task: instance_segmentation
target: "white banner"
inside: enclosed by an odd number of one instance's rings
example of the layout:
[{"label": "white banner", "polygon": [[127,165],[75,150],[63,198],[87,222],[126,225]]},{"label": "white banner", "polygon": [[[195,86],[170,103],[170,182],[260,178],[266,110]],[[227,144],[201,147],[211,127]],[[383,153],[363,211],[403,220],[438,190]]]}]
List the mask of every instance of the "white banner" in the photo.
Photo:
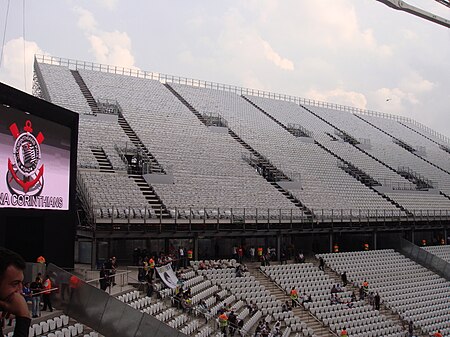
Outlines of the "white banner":
[{"label": "white banner", "polygon": [[162,266],[156,267],[156,269],[161,279],[169,288],[173,289],[177,287],[178,280],[172,268],[171,263]]}]

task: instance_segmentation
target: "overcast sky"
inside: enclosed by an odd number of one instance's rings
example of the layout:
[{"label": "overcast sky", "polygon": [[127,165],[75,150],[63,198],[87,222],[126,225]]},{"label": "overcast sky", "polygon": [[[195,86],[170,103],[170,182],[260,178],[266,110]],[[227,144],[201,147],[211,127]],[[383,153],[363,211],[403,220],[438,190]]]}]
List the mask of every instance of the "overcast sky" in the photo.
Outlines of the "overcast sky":
[{"label": "overcast sky", "polygon": [[[375,0],[222,0],[177,1],[123,0],[25,0],[25,26],[23,19],[23,1],[11,0],[2,63],[0,69],[0,81],[24,90],[31,91],[33,54],[40,53],[61,57],[135,68],[241,86],[347,105],[410,117],[450,137],[450,29],[390,8]],[[411,4],[417,5],[450,20],[450,9],[432,0],[406,0]],[[3,38],[7,0],[0,0],[0,38]]]}]

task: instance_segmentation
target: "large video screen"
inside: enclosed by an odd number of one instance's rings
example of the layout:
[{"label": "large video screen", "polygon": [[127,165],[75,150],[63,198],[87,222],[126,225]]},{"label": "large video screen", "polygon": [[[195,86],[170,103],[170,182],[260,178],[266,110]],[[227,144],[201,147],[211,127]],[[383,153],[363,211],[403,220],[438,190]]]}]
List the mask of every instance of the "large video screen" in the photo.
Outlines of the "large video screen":
[{"label": "large video screen", "polygon": [[58,210],[69,210],[70,150],[71,130],[67,127],[13,108],[0,104],[0,208],[16,208]]}]

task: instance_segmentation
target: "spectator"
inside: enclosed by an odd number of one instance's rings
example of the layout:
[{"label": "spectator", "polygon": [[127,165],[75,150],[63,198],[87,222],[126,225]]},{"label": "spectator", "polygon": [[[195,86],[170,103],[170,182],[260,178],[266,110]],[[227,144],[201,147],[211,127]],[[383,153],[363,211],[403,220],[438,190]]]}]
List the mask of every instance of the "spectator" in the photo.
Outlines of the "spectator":
[{"label": "spectator", "polygon": [[335,294],[338,293],[338,289],[337,289],[336,285],[333,285],[333,286],[331,290],[331,294]]},{"label": "spectator", "polygon": [[117,260],[115,256],[112,256],[105,264],[105,268],[109,274],[110,280],[109,282],[111,286],[112,286],[116,285],[115,280],[115,275],[118,264],[117,265]]},{"label": "spectator", "polygon": [[365,292],[363,287],[362,285],[359,289],[359,296],[360,300],[364,300],[365,298]]},{"label": "spectator", "polygon": [[235,332],[237,328],[237,317],[234,312],[235,311],[231,311],[229,315],[228,316],[228,320],[229,330],[230,336],[234,336]]},{"label": "spectator", "polygon": [[303,253],[303,252],[300,251],[298,255],[298,263],[304,263],[305,261],[305,257]]},{"label": "spectator", "polygon": [[345,288],[348,283],[346,272],[344,271],[341,276],[341,277],[343,284],[343,288],[344,286]]},{"label": "spectator", "polygon": [[256,303],[254,303],[251,301],[250,300],[249,312],[250,316],[253,316],[258,310]]},{"label": "spectator", "polygon": [[270,264],[268,262],[265,255],[262,255],[260,256],[261,266],[266,266]]},{"label": "spectator", "polygon": [[272,337],[279,337],[283,336],[281,334],[281,322],[278,320],[277,320],[274,325],[272,331]]},{"label": "spectator", "polygon": [[374,296],[373,292],[370,292],[368,296],[368,301],[370,305],[374,306]]},{"label": "spectator", "polygon": [[414,333],[414,326],[412,321],[409,321],[408,324],[408,329],[409,337],[413,337]]},{"label": "spectator", "polygon": [[30,283],[28,282],[26,282],[22,289],[22,295],[23,295],[26,302],[31,302],[32,296],[32,292],[30,288]]},{"label": "spectator", "polygon": [[288,301],[286,300],[284,304],[282,306],[282,312],[287,312],[292,310],[292,307],[290,307]]},{"label": "spectator", "polygon": [[319,269],[323,271],[324,271],[325,265],[325,263],[322,257],[320,257],[319,260]]},{"label": "spectator", "polygon": [[286,264],[287,264],[287,256],[285,250],[282,250],[281,254],[280,255],[280,259],[281,265]]},{"label": "spectator", "polygon": [[36,277],[35,281],[30,284],[30,288],[32,292],[33,296],[32,297],[32,318],[36,318],[41,315],[40,314],[40,308],[41,298],[40,291],[41,293],[43,287],[41,279],[38,277]]},{"label": "spectator", "polygon": [[198,311],[204,316],[205,320],[205,325],[208,321],[208,316],[207,316],[209,312],[206,302],[202,299],[199,304],[198,307]]},{"label": "spectator", "polygon": [[343,337],[348,337],[348,333],[345,327],[341,330],[340,336]]},{"label": "spectator", "polygon": [[241,277],[243,276],[242,265],[238,265],[236,268],[236,273],[235,271],[236,277]]},{"label": "spectator", "polygon": [[336,294],[335,293],[331,293],[330,298],[330,304],[333,305],[338,303]]},{"label": "spectator", "polygon": [[154,286],[153,282],[148,280],[147,283],[147,291],[146,295],[151,298],[155,290],[155,286]]},{"label": "spectator", "polygon": [[374,304],[375,310],[380,310],[380,305],[381,299],[378,293],[376,293],[376,295],[374,297]]},{"label": "spectator", "polygon": [[249,253],[251,261],[252,262],[254,262],[255,254],[255,248],[252,246],[251,248],[250,246]]},{"label": "spectator", "polygon": [[303,301],[303,305],[304,303],[308,303],[312,302],[312,298],[311,295],[307,295],[306,297],[306,294]]},{"label": "spectator", "polygon": [[[25,269],[25,261],[17,254],[5,248],[0,248],[0,308],[2,311],[2,315],[11,314],[16,317],[16,323],[13,336],[28,336],[31,320],[27,304],[24,298],[20,293],[23,280],[24,277],[23,272]],[[3,336],[2,326],[0,324],[0,336]]]},{"label": "spectator", "polygon": [[183,249],[180,245],[178,251],[178,269],[181,269],[181,267],[186,267],[186,263],[185,254],[184,247]]},{"label": "spectator", "polygon": [[103,264],[99,274],[100,278],[100,280],[99,281],[101,290],[106,291],[109,285],[109,276],[105,268],[104,264]]},{"label": "spectator", "polygon": [[237,250],[238,262],[241,263],[242,263],[243,255],[243,251],[244,251],[242,247],[243,246],[239,246],[239,248]]}]

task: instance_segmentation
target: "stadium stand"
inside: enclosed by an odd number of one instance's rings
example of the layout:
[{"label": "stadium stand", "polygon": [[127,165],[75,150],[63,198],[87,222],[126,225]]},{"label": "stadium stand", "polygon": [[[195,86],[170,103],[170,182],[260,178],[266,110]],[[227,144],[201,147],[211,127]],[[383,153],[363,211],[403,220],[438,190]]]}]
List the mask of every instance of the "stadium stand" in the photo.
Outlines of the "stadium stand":
[{"label": "stadium stand", "polygon": [[[268,219],[274,218],[301,219],[310,213],[321,221],[331,218],[405,218],[419,216],[447,217],[450,206],[447,168],[450,164],[444,155],[446,140],[431,134],[421,135],[427,131],[413,123],[401,123],[391,119],[355,114],[345,111],[246,94],[241,96],[233,92],[172,83],[165,85],[159,80],[129,76],[122,68],[122,74],[111,74],[109,68],[92,70],[84,65],[74,69],[45,62],[45,58],[35,66],[49,100],[80,113],[79,168],[122,171],[131,167],[124,155],[130,149],[139,152],[141,145],[161,168],[158,172],[170,176],[169,182],[152,181],[151,186],[161,205],[172,218],[230,218],[231,211],[238,217]],[[275,186],[258,166],[263,161],[268,162],[283,179],[297,184]],[[101,118],[101,101],[115,102],[119,118]],[[91,212],[97,216],[119,216],[120,212],[104,212],[97,208]],[[144,219],[141,206],[134,207],[135,218]],[[115,136],[108,139],[101,136],[104,132]],[[215,124],[208,125],[207,120],[215,120]]]},{"label": "stadium stand", "polygon": [[367,279],[370,291],[378,292],[383,302],[407,322],[412,321],[415,327],[419,329],[425,334],[432,333],[440,329],[444,336],[450,336],[450,331],[448,324],[450,317],[448,309],[450,302],[450,282],[393,250],[378,250],[378,251],[318,254],[318,257],[322,257],[328,266],[339,273],[346,271],[350,282],[360,285]]},{"label": "stadium stand", "polygon": [[429,246],[423,247],[421,248],[425,250],[428,252],[433,254],[447,262],[450,263],[450,245],[442,245],[438,246]]},{"label": "stadium stand", "polygon": [[[290,134],[236,94],[228,92],[178,85],[172,85],[176,90],[200,112],[212,111],[219,114],[228,121],[229,126],[245,141],[258,151],[268,158],[279,168],[288,175],[297,173],[301,175],[302,190],[291,190],[309,209],[329,211],[334,208],[343,210],[349,216],[351,209],[355,215],[360,210],[371,213],[366,204],[359,202],[363,200],[371,204],[372,211],[378,208],[382,210],[397,210],[397,208],[363,185],[337,168],[336,159],[313,143],[303,143]],[[352,191],[348,199],[344,200],[339,196],[347,191]]]},{"label": "stadium stand", "polygon": [[[196,255],[199,249],[199,237],[209,239],[207,230],[215,230],[214,236],[227,251],[233,240],[223,236],[218,223],[231,224],[226,230],[242,229],[241,243],[248,239],[254,245],[264,237],[263,248],[276,243],[277,255],[281,252],[285,238],[302,232],[305,227],[318,235],[308,247],[312,249],[320,244],[320,251],[330,251],[340,229],[368,231],[373,239],[363,241],[378,246],[375,231],[392,230],[414,232],[415,228],[438,228],[440,237],[446,237],[450,206],[449,160],[450,146],[448,139],[408,119],[381,118],[380,114],[246,89],[108,66],[41,57],[35,66],[42,97],[80,114],[78,153],[78,197],[90,215],[89,224],[102,224],[99,240],[108,241],[110,252],[122,238],[119,229],[136,230],[133,240],[167,240],[158,244],[158,249],[168,248],[171,238],[188,240]],[[234,268],[199,269],[198,262],[191,261],[192,269],[184,271],[181,277],[192,294],[193,313],[176,307],[176,291],[158,284],[154,287],[160,298],[156,299],[134,290],[119,296],[119,300],[190,336],[221,336],[216,318],[222,307],[229,306],[243,322],[242,333],[253,334],[259,321],[280,321],[283,337],[336,336],[345,325],[351,336],[378,336],[403,337],[407,334],[400,324],[361,300],[350,305],[350,287],[338,295],[343,303],[329,304],[330,288],[336,281],[309,263],[262,267],[263,272],[282,289],[283,295],[294,285],[312,296],[312,303],[305,303],[305,313],[326,333],[320,334],[304,319],[282,311],[282,301],[249,272],[237,278]],[[379,293],[388,311],[398,314],[403,322],[413,320],[416,329],[424,336],[439,329],[448,337],[449,282],[392,250],[322,254],[327,264],[338,273],[346,271],[350,281],[358,286],[367,278],[370,289]],[[152,234],[146,226],[117,226],[147,223],[176,224],[166,233],[161,225]],[[201,300],[205,300],[210,316],[205,324],[195,308]],[[191,232],[190,223],[218,225],[201,227],[201,234]],[[443,246],[435,249],[436,255],[449,253]],[[209,242],[204,254],[212,254],[213,243]],[[250,301],[258,309],[250,314]],[[258,221],[268,224],[258,227]]]},{"label": "stadium stand", "polygon": [[397,325],[375,310],[363,300],[351,302],[351,297],[352,291],[346,290],[342,292],[338,293],[339,303],[330,303],[330,292],[336,282],[323,272],[311,263],[306,263],[302,264],[294,264],[265,267],[260,267],[271,279],[282,287],[287,293],[293,286],[301,293],[311,296],[312,302],[304,303],[305,307],[333,331],[339,333],[343,327],[347,327],[348,331],[351,336],[406,336],[401,327]]}]

